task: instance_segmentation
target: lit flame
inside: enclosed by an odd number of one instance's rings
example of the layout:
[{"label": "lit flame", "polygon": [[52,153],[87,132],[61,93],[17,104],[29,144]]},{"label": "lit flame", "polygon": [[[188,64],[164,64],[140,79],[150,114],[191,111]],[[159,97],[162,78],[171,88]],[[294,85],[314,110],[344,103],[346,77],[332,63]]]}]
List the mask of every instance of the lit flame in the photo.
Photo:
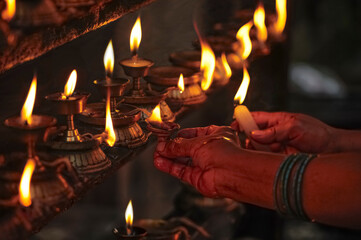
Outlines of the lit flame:
[{"label": "lit flame", "polygon": [[181,94],[184,90],[185,89],[184,82],[183,74],[180,74],[179,80],[178,83],[178,87],[180,91]]},{"label": "lit flame", "polygon": [[253,25],[252,21],[249,22],[241,27],[238,31],[236,36],[241,45],[240,52],[240,56],[241,56],[243,60],[247,59],[250,54],[252,50],[252,43],[249,34],[250,30]]},{"label": "lit flame", "polygon": [[265,12],[264,7],[262,3],[258,3],[260,4],[258,6],[254,13],[254,23],[257,29],[257,37],[259,41],[264,42],[267,40],[267,29],[265,25]]},{"label": "lit flame", "polygon": [[158,104],[154,109],[152,112],[151,116],[147,119],[150,122],[156,122],[160,123],[162,122],[160,110],[160,105]]},{"label": "lit flame", "polygon": [[110,40],[107,47],[105,52],[104,55],[103,61],[106,73],[107,76],[111,77],[113,73],[114,65],[114,52],[113,47],[112,40]]},{"label": "lit flame", "polygon": [[132,29],[130,37],[130,49],[134,56],[135,54],[136,56],[141,40],[142,36],[141,23],[139,15]]},{"label": "lit flame", "polygon": [[21,120],[26,124],[31,125],[32,121],[32,114],[35,100],[37,84],[37,79],[36,75],[34,75],[29,91],[25,102],[21,111]]},{"label": "lit flame", "polygon": [[110,107],[110,92],[108,88],[108,91],[106,105],[106,117],[105,132],[106,132],[108,136],[107,136],[106,140],[105,140],[110,147],[114,146],[116,140],[116,136],[114,131],[113,124],[111,116]]},{"label": "lit flame", "polygon": [[77,79],[77,71],[74,69],[71,73],[66,84],[64,88],[64,95],[67,97],[71,96],[73,93],[76,85]]},{"label": "lit flame", "polygon": [[224,69],[226,74],[225,75],[228,80],[232,75],[232,72],[230,67],[227,61],[227,59],[225,53],[222,53],[221,57],[222,63],[222,65]]},{"label": "lit flame", "polygon": [[244,102],[247,92],[250,81],[250,77],[248,72],[246,68],[247,67],[243,67],[243,79],[241,84],[234,98],[235,101],[239,100],[239,104],[242,104]]},{"label": "lit flame", "polygon": [[2,13],[2,17],[4,20],[9,21],[14,17],[16,9],[16,0],[6,0],[6,7],[3,11]]},{"label": "lit flame", "polygon": [[34,159],[29,158],[27,162],[24,169],[20,182],[19,189],[19,200],[22,205],[26,207],[30,206],[32,202],[31,200],[30,185],[32,176],[36,165]]},{"label": "lit flame", "polygon": [[132,229],[133,221],[133,210],[132,201],[130,200],[126,209],[125,213],[125,217],[127,229],[127,234],[130,235],[132,230],[130,229]]},{"label": "lit flame", "polygon": [[210,46],[205,42],[201,40],[201,42],[200,40],[202,52],[201,57],[201,66],[200,68],[203,73],[203,78],[201,83],[201,87],[203,91],[205,91],[211,86],[213,78],[213,76],[215,68],[216,61],[215,56]]},{"label": "lit flame", "polygon": [[281,34],[285,28],[287,16],[287,0],[276,0],[277,19],[277,20],[273,26],[276,33]]}]

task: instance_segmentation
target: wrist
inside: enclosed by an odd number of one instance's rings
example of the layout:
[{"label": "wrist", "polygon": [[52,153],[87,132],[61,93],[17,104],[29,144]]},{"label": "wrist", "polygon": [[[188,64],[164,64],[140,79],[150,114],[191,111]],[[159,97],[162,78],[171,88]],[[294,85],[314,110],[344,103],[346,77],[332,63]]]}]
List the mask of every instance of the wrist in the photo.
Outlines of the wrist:
[{"label": "wrist", "polygon": [[342,129],[334,129],[330,151],[335,152],[348,152],[361,151],[361,131],[348,130]]}]

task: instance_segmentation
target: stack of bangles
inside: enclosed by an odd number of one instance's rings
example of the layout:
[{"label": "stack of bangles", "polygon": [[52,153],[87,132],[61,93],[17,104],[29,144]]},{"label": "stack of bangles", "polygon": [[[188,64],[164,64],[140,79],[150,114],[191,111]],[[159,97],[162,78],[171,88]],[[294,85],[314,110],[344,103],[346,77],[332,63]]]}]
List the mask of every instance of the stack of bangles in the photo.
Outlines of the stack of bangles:
[{"label": "stack of bangles", "polygon": [[318,155],[313,154],[298,153],[287,156],[280,166],[275,178],[273,190],[274,197],[275,209],[282,215],[308,220],[310,219],[305,212],[303,207],[302,200],[302,188],[303,176],[306,168],[310,161]]}]

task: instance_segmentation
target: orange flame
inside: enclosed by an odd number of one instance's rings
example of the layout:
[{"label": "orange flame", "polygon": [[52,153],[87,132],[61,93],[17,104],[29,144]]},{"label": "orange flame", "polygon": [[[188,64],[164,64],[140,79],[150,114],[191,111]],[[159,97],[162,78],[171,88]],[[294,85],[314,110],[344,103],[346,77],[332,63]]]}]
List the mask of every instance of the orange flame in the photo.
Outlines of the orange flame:
[{"label": "orange flame", "polygon": [[160,123],[162,122],[160,109],[160,105],[158,104],[153,110],[151,115],[147,120],[150,122],[156,122]]},{"label": "orange flame", "polygon": [[221,56],[222,64],[223,67],[225,71],[225,75],[228,80],[232,75],[232,72],[230,67],[227,61],[227,59],[225,53],[223,52]]},{"label": "orange flame", "polygon": [[77,79],[77,71],[74,69],[71,73],[66,84],[64,88],[64,95],[67,97],[71,96],[73,93],[76,85]]},{"label": "orange flame", "polygon": [[131,234],[131,230],[133,223],[133,210],[132,201],[130,200],[126,209],[125,213],[125,217],[127,229],[127,234],[129,235]]},{"label": "orange flame", "polygon": [[247,93],[248,87],[250,83],[250,77],[248,72],[245,66],[243,68],[243,79],[241,84],[234,98],[235,101],[238,101],[239,99],[239,104],[242,104],[244,101]]},{"label": "orange flame", "polygon": [[106,140],[105,140],[110,147],[114,146],[116,139],[115,130],[114,132],[113,124],[111,116],[110,107],[110,92],[108,88],[108,91],[106,105],[106,118],[105,131],[107,134],[108,135]]},{"label": "orange flame", "polygon": [[34,159],[30,158],[27,162],[24,169],[21,179],[19,187],[19,200],[21,204],[22,205],[26,207],[30,206],[32,202],[31,200],[30,185],[32,176],[36,165]]},{"label": "orange flame", "polygon": [[276,0],[277,19],[277,20],[273,26],[276,33],[281,34],[283,31],[285,27],[287,18],[287,0]]},{"label": "orange flame", "polygon": [[37,79],[36,75],[34,75],[29,91],[25,102],[21,111],[21,120],[26,124],[31,125],[32,121],[32,114],[35,100],[36,94],[37,83]]},{"label": "orange flame", "polygon": [[265,12],[264,7],[262,3],[258,3],[260,4],[258,6],[254,13],[254,23],[257,29],[257,37],[259,41],[264,42],[267,40],[267,29],[265,25]]},{"label": "orange flame", "polygon": [[132,29],[130,37],[130,49],[134,56],[135,55],[136,55],[139,48],[142,36],[141,24],[140,17],[139,15]]},{"label": "orange flame", "polygon": [[252,21],[249,22],[241,27],[238,31],[236,36],[241,46],[239,54],[243,60],[247,59],[250,54],[252,50],[252,43],[249,34],[250,30],[253,25]]},{"label": "orange flame", "polygon": [[203,77],[201,83],[201,87],[203,91],[206,91],[211,85],[213,80],[213,76],[215,68],[216,61],[215,56],[209,44],[201,40],[201,42],[200,40],[202,52],[201,57],[201,66],[200,68],[203,73]]},{"label": "orange flame", "polygon": [[178,83],[178,87],[180,91],[181,94],[184,90],[185,89],[184,82],[183,74],[180,74],[179,80]]},{"label": "orange flame", "polygon": [[114,67],[114,51],[113,47],[112,40],[110,40],[107,47],[105,52],[104,55],[103,61],[107,77],[108,76],[112,76]]},{"label": "orange flame", "polygon": [[2,14],[2,18],[7,21],[9,21],[14,17],[16,10],[16,0],[6,0],[6,7],[3,11]]}]

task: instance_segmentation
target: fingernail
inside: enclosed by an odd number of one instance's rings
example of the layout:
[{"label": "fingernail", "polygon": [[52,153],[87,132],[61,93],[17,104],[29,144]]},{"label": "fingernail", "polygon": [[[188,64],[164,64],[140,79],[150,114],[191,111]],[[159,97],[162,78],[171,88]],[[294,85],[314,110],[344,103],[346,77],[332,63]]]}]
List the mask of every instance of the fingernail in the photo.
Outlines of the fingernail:
[{"label": "fingernail", "polygon": [[163,152],[165,150],[166,144],[165,142],[159,142],[157,146],[157,151],[159,152]]},{"label": "fingernail", "polygon": [[156,158],[155,160],[154,158],[154,164],[156,168],[161,168],[163,164],[164,161],[160,158]]},{"label": "fingernail", "polygon": [[262,135],[262,131],[258,130],[255,130],[251,132],[252,137],[253,136],[257,136],[255,137],[260,136]]}]

